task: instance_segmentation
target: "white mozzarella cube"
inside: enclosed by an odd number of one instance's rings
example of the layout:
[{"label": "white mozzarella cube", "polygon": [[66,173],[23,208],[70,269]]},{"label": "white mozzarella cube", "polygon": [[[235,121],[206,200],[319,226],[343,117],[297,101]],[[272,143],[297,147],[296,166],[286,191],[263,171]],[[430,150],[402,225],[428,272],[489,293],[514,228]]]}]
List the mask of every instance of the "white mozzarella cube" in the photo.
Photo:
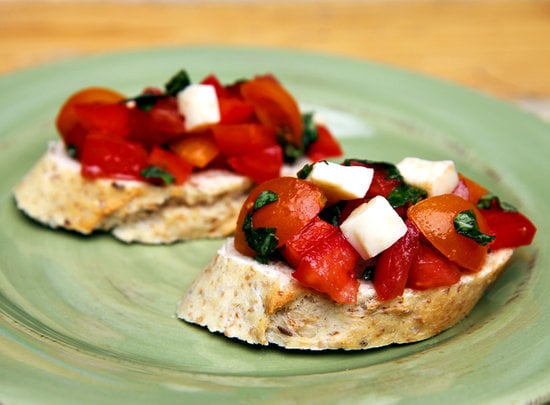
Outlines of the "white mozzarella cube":
[{"label": "white mozzarella cube", "polygon": [[429,197],[444,194],[451,193],[459,183],[459,178],[453,161],[448,160],[440,161],[430,161],[412,157],[406,157],[396,165],[407,184],[424,189],[427,193]]},{"label": "white mozzarella cube", "polygon": [[375,256],[391,246],[407,232],[407,227],[401,218],[385,198],[381,196],[377,196],[356,208],[340,226],[340,228],[344,236],[360,255],[364,260]]},{"label": "white mozzarella cube", "polygon": [[177,94],[178,109],[185,119],[185,127],[186,131],[190,131],[199,130],[210,125],[216,124],[221,120],[218,99],[214,86],[203,84],[191,84]]},{"label": "white mozzarella cube", "polygon": [[315,163],[307,179],[320,188],[324,193],[329,201],[349,200],[364,197],[369,188],[373,178],[374,170],[363,166],[347,166],[325,161],[321,161]]}]

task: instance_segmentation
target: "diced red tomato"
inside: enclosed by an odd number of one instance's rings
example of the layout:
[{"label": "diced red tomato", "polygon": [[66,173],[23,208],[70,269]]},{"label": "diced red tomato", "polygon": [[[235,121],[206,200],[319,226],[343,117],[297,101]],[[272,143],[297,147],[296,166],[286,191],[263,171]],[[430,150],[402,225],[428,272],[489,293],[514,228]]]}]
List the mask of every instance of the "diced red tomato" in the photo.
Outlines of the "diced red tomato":
[{"label": "diced red tomato", "polygon": [[307,156],[313,161],[317,161],[329,158],[334,157],[342,156],[343,152],[339,144],[334,137],[330,131],[325,126],[321,125],[317,125],[318,139],[313,143],[309,147],[307,151]]},{"label": "diced red tomato", "polygon": [[481,214],[487,223],[491,234],[496,236],[495,240],[489,245],[490,249],[495,250],[506,248],[514,248],[531,244],[536,233],[536,227],[528,218],[519,212],[511,211],[505,211],[495,208],[485,209],[480,210]]},{"label": "diced red tomato", "polygon": [[103,104],[91,103],[93,104],[81,104],[75,105],[76,113],[79,119],[79,123],[87,133],[93,132],[96,133],[102,133],[110,137],[127,138],[130,132],[129,125],[129,111],[126,105],[121,103]]},{"label": "diced red tomato", "polygon": [[81,172],[83,177],[88,178],[111,178],[133,180],[144,180],[140,173],[147,166],[147,152],[141,144],[118,138],[107,137],[102,134],[91,134],[86,137],[81,158]]},{"label": "diced red tomato", "polygon": [[246,124],[224,125],[215,125],[212,129],[216,142],[222,153],[227,156],[234,156],[252,153],[273,146],[278,145],[275,131],[271,128],[255,123],[250,123]]},{"label": "diced red tomato", "polygon": [[212,134],[208,132],[200,133],[187,134],[169,143],[169,148],[177,154],[181,158],[191,165],[198,168],[204,168],[216,158],[220,152],[219,148]]},{"label": "diced red tomato", "polygon": [[276,235],[279,241],[277,247],[281,247],[315,217],[317,216],[326,203],[326,198],[319,188],[311,182],[292,177],[278,177],[259,184],[252,190],[241,208],[237,222],[235,237],[235,248],[242,254],[250,256],[256,255],[248,245],[242,229],[245,218],[252,210],[255,200],[261,192],[268,190],[277,194],[278,200],[266,205],[256,211],[252,217],[254,228],[266,227],[271,228],[276,228]]},{"label": "diced red tomato", "polygon": [[251,178],[255,183],[261,183],[267,180],[280,176],[280,170],[283,163],[282,148],[278,145],[273,145],[257,151],[236,156],[232,156],[227,159],[228,164],[230,165],[235,172]]},{"label": "diced red tomato", "polygon": [[218,98],[222,98],[229,97],[230,95],[223,84],[221,82],[216,75],[212,74],[210,74],[204,78],[201,82],[201,84],[211,85],[215,88]]},{"label": "diced red tomato", "polygon": [[293,273],[293,277],[297,279],[304,286],[309,287],[317,291],[328,294],[335,302],[342,304],[355,304],[357,300],[357,296],[359,285],[356,275],[355,268],[360,256],[340,232],[336,232],[313,247],[302,259]]},{"label": "diced red tomato", "polygon": [[413,264],[417,259],[420,247],[419,231],[412,221],[406,220],[407,233],[389,248],[382,252],[377,262],[373,280],[374,287],[380,300],[389,300],[402,295],[406,285],[410,269]]},{"label": "diced red tomato", "polygon": [[184,160],[182,159],[175,153],[158,146],[154,146],[149,155],[147,161],[147,165],[157,167],[171,174],[174,178],[174,183],[180,185],[189,177],[192,171],[192,166]]},{"label": "diced red tomato", "polygon": [[220,124],[238,124],[250,122],[253,120],[255,112],[253,107],[245,101],[235,97],[229,97],[225,98],[219,98],[218,101],[220,113]]},{"label": "diced red tomato", "polygon": [[413,221],[423,235],[447,258],[460,266],[474,272],[480,269],[487,255],[488,245],[480,245],[472,239],[459,234],[454,228],[454,218],[459,212],[470,210],[474,212],[481,232],[486,233],[490,231],[483,217],[473,203],[453,194],[445,194],[428,198],[410,207],[407,212],[408,217]]},{"label": "diced red tomato", "polygon": [[240,89],[242,95],[245,100],[254,107],[255,112],[261,123],[274,128],[287,142],[298,147],[302,147],[303,125],[302,116],[296,101],[278,81],[271,76],[259,76],[241,84]]},{"label": "diced red tomato", "polygon": [[393,190],[396,187],[401,183],[398,179],[388,179],[388,175],[386,171],[380,168],[374,167],[373,179],[367,193],[367,197],[374,197],[380,195],[386,198]]},{"label": "diced red tomato", "polygon": [[161,145],[166,143],[181,135],[185,132],[184,121],[178,110],[177,101],[174,97],[165,97],[159,99],[150,110],[144,110],[137,107],[130,109],[129,120],[131,133],[129,139],[136,142],[140,142],[148,148],[150,148],[154,145]]},{"label": "diced red tomato", "polygon": [[359,160],[353,160],[349,161],[351,165],[363,166],[374,169],[374,172],[372,181],[366,196],[370,198],[380,195],[386,198],[393,190],[396,187],[401,183],[399,179],[392,178],[388,178],[389,174],[384,164],[374,163],[369,163]]},{"label": "diced red tomato", "polygon": [[413,289],[422,290],[453,285],[459,281],[462,274],[458,266],[446,258],[430,246],[421,243],[416,261],[412,265],[409,271],[406,286]]},{"label": "diced red tomato", "polygon": [[303,257],[307,255],[310,250],[315,246],[330,237],[334,234],[339,232],[339,228],[324,221],[317,216],[316,216],[305,226],[297,233],[289,239],[281,251],[286,260],[292,267],[296,268]]}]

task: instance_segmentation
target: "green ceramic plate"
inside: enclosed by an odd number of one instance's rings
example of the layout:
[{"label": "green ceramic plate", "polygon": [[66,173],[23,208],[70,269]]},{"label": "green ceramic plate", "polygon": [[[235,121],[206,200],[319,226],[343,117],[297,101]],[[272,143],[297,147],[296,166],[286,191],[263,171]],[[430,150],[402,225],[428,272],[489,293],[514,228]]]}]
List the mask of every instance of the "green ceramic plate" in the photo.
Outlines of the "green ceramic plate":
[{"label": "green ceramic plate", "polygon": [[[223,401],[227,403],[430,403],[453,402],[535,403],[550,400],[550,296],[549,219],[548,215],[550,128],[537,119],[506,104],[457,86],[384,66],[322,55],[273,50],[196,48],[115,54],[74,60],[0,77],[0,188],[0,403],[154,403]],[[505,274],[465,321],[434,338],[418,343],[362,352],[310,353],[244,345],[176,320],[174,314],[177,300],[220,245],[219,239],[155,247],[121,244],[108,235],[85,237],[40,227],[20,214],[14,206],[11,190],[46,148],[47,141],[57,137],[52,122],[61,102],[73,91],[92,84],[112,87],[134,95],[146,85],[161,85],[182,66],[197,80],[214,71],[226,82],[260,73],[274,72],[307,109],[319,110],[342,142],[347,156],[395,161],[409,154],[430,159],[454,158],[460,170],[486,184],[533,219],[539,229],[534,245],[518,250]]]}]

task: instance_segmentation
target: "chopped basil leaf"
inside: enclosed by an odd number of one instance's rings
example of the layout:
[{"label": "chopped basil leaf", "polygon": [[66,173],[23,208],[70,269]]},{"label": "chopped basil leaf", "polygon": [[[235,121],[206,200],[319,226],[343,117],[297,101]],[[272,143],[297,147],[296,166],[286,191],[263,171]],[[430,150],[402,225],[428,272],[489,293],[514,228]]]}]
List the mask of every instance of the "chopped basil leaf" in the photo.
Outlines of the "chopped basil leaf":
[{"label": "chopped basil leaf", "polygon": [[136,107],[144,111],[150,111],[158,100],[162,98],[175,95],[186,87],[191,83],[188,75],[186,71],[182,69],[169,80],[165,85],[165,92],[160,94],[148,93],[143,93],[135,97],[129,98],[124,100],[125,103],[132,101],[136,103]]},{"label": "chopped basil leaf", "polygon": [[404,180],[398,169],[396,165],[387,162],[381,161],[377,161],[365,159],[347,159],[343,161],[343,165],[347,165],[347,166],[351,165],[355,162],[370,167],[376,166],[386,172],[386,179],[391,180],[395,179],[397,180],[404,181]]},{"label": "chopped basil leaf", "polygon": [[242,226],[246,241],[250,248],[257,252],[258,254],[255,258],[258,262],[266,264],[269,260],[269,256],[275,251],[278,243],[278,239],[276,235],[276,228],[270,228],[266,227],[254,228],[252,218],[253,213],[264,206],[278,200],[277,194],[268,190],[263,190],[255,200],[252,210],[246,216]]},{"label": "chopped basil leaf", "polygon": [[254,258],[259,262],[265,264],[268,262],[268,258],[275,250],[279,240],[275,234],[277,228],[268,228],[266,227],[254,228],[252,222],[252,216],[253,212],[249,212],[245,218],[242,228],[248,245],[252,249],[259,254]]},{"label": "chopped basil leaf", "polygon": [[388,201],[393,208],[397,208],[405,205],[410,202],[410,203],[415,204],[427,196],[427,192],[425,190],[412,186],[410,186],[405,183],[401,183],[392,190],[388,196]]},{"label": "chopped basil leaf", "polygon": [[146,111],[150,111],[154,106],[156,102],[159,98],[164,97],[164,95],[161,95],[149,93],[144,93],[132,98],[125,101],[134,101],[139,109]]},{"label": "chopped basil leaf", "polygon": [[297,177],[302,180],[307,178],[313,169],[313,164],[305,164],[297,173]]},{"label": "chopped basil leaf", "polygon": [[307,150],[311,144],[315,142],[318,138],[318,133],[316,125],[313,119],[314,113],[306,113],[302,114],[303,128],[302,138],[303,146],[303,150]]},{"label": "chopped basil leaf", "polygon": [[374,265],[368,265],[367,267],[366,265],[361,275],[361,279],[367,281],[372,281],[374,277],[375,267]]},{"label": "chopped basil leaf", "polygon": [[166,171],[156,166],[149,166],[141,171],[141,175],[146,178],[153,179],[161,179],[166,186],[170,184],[176,179],[173,175]]},{"label": "chopped basil leaf", "polygon": [[504,211],[517,212],[517,208],[510,204],[505,202],[501,201],[499,197],[491,193],[488,193],[480,198],[476,206],[481,209],[490,209],[495,203],[496,206]]},{"label": "chopped basil leaf", "polygon": [[491,242],[495,239],[495,236],[489,235],[482,232],[480,230],[473,210],[466,210],[458,213],[455,217],[453,221],[455,229],[458,233],[471,239],[481,245],[485,245]]},{"label": "chopped basil leaf", "polygon": [[270,203],[275,202],[278,200],[278,196],[275,192],[268,190],[264,190],[259,194],[255,200],[253,208],[253,212],[254,212],[266,205]]},{"label": "chopped basil leaf", "polygon": [[72,158],[76,159],[78,154],[77,146],[70,144],[66,146],[66,148],[67,154]]},{"label": "chopped basil leaf", "polygon": [[187,70],[182,69],[171,78],[165,85],[166,94],[174,96],[189,85],[191,81],[186,71]]},{"label": "chopped basil leaf", "polygon": [[337,203],[326,207],[319,213],[319,217],[326,222],[335,226],[338,226],[340,222],[340,218],[343,210],[347,202],[348,201],[340,201]]},{"label": "chopped basil leaf", "polygon": [[284,162],[288,163],[292,163],[298,158],[304,155],[304,150],[301,148],[287,141],[282,133],[278,135],[278,142],[281,146],[283,150],[283,156]]}]

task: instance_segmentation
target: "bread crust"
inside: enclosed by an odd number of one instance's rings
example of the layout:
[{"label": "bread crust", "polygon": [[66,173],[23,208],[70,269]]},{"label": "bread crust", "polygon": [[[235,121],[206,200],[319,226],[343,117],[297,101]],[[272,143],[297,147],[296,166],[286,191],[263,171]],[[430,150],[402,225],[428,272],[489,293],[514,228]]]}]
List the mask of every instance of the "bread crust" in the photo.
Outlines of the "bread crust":
[{"label": "bread crust", "polygon": [[173,185],[161,187],[138,181],[103,179],[87,180],[80,175],[80,163],[68,157],[62,142],[51,142],[47,151],[14,189],[14,196],[17,207],[33,219],[52,228],[61,228],[87,234],[97,231],[110,231],[117,238],[125,242],[137,242],[151,244],[171,243],[180,240],[203,238],[225,237],[233,232],[240,208],[253,184],[249,178],[224,170],[211,170],[195,173],[182,185]]},{"label": "bread crust", "polygon": [[402,296],[383,302],[378,299],[371,282],[361,281],[356,305],[343,305],[335,303],[327,296],[301,286],[291,275],[293,270],[280,261],[265,265],[238,253],[233,246],[233,239],[229,238],[179,302],[176,313],[179,319],[207,327],[211,332],[216,332],[254,344],[267,345],[271,343],[287,348],[315,350],[334,349],[357,350],[418,341],[431,337],[456,324],[468,314],[479,300],[488,286],[495,281],[513,253],[513,249],[505,249],[490,253],[481,271],[474,274],[465,274],[456,285],[420,291],[407,288]]}]

